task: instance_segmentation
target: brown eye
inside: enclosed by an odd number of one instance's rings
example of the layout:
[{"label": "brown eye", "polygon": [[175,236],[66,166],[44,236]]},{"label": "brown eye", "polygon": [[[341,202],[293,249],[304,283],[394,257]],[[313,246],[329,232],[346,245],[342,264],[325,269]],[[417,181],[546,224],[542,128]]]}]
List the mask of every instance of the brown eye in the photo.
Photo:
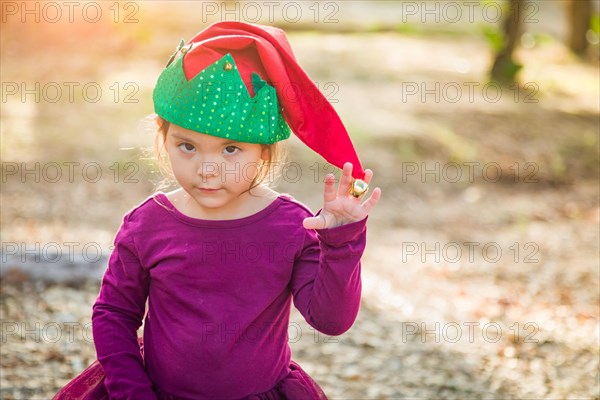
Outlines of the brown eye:
[{"label": "brown eye", "polygon": [[178,146],[184,153],[191,153],[195,151],[195,147],[192,144],[188,143],[183,143]]},{"label": "brown eye", "polygon": [[230,155],[236,154],[237,150],[241,150],[236,146],[229,146],[225,147],[225,154]]}]

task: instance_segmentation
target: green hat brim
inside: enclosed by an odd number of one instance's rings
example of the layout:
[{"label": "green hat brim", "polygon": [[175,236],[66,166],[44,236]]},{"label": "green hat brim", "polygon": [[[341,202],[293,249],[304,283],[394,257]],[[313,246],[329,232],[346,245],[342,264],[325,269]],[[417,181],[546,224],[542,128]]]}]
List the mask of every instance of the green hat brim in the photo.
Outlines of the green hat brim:
[{"label": "green hat brim", "polygon": [[251,97],[240,75],[234,59],[229,52],[221,58],[207,67],[188,81],[185,76],[183,65],[184,56],[179,56],[170,62],[159,77],[153,93],[154,106],[156,114],[173,124],[198,132],[237,141],[260,144],[271,144],[289,138],[291,131],[282,114],[275,88],[265,81],[256,73],[252,74],[253,97]]}]

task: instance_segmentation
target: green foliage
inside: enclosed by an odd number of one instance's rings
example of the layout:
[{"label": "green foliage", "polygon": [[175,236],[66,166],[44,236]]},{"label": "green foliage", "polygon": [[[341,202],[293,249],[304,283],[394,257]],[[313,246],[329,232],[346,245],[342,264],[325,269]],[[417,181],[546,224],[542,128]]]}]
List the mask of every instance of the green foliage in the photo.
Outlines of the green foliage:
[{"label": "green foliage", "polygon": [[504,35],[502,31],[494,26],[486,25],[482,27],[482,32],[484,36],[494,53],[498,53],[503,49],[504,45]]},{"label": "green foliage", "polygon": [[523,65],[516,62],[511,58],[505,57],[499,61],[497,66],[493,72],[493,77],[501,82],[516,82],[516,76],[523,67]]},{"label": "green foliage", "polygon": [[541,32],[533,34],[533,35],[535,42],[536,45],[541,44],[548,44],[556,42],[555,38],[549,34]]},{"label": "green foliage", "polygon": [[595,13],[591,16],[590,23],[590,28],[596,35],[600,36],[600,14],[596,13]]},{"label": "green foliage", "polygon": [[414,24],[408,23],[404,22],[406,23],[399,23],[396,27],[396,32],[403,34],[411,34],[422,33],[422,28],[420,31],[419,28]]}]

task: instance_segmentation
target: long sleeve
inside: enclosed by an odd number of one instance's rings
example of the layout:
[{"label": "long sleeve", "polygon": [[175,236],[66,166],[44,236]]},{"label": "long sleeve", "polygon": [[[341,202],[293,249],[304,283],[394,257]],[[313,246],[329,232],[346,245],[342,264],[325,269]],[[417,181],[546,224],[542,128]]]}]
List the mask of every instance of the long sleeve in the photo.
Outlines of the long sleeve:
[{"label": "long sleeve", "polygon": [[137,338],[137,330],[142,324],[149,287],[149,273],[141,265],[129,227],[130,223],[127,215],[114,241],[115,247],[109,259],[108,268],[104,275],[98,297],[93,307],[92,320],[93,335],[98,359],[104,370],[106,376],[105,383],[110,399],[153,400],[158,399],[152,388],[152,383],[146,373]]},{"label": "long sleeve", "polygon": [[304,241],[300,254],[295,261],[291,285],[295,307],[299,310],[309,324],[320,332],[330,335],[339,335],[349,330],[356,318],[359,310],[361,293],[361,264],[360,260],[366,245],[366,224],[368,217],[364,219],[334,228],[314,230],[306,230]]}]

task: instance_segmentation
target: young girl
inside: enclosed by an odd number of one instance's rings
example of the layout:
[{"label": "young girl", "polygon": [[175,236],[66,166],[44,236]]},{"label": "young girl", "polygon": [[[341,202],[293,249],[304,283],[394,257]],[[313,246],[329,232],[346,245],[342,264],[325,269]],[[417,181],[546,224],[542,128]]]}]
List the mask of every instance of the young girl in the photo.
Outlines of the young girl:
[{"label": "young girl", "polygon": [[[179,189],[169,193],[158,192],[126,214],[114,241],[115,246],[92,313],[93,331],[98,360],[58,393],[54,399],[327,399],[318,385],[292,360],[287,333],[292,302],[312,327],[327,335],[340,335],[349,329],[357,316],[361,293],[360,260],[365,247],[367,214],[381,197],[378,187],[367,200],[362,200],[373,172],[362,169],[349,137],[337,114],[296,62],[283,30],[238,22],[222,22],[211,25],[184,46],[182,42],[158,80],[153,96],[159,129],[158,144],[164,148]],[[326,177],[323,206],[316,215],[289,195],[275,192],[264,184],[265,177],[278,163],[279,142],[289,137],[291,131],[329,162],[344,169],[336,190],[333,174]],[[136,336],[144,321],[143,339]]]}]

